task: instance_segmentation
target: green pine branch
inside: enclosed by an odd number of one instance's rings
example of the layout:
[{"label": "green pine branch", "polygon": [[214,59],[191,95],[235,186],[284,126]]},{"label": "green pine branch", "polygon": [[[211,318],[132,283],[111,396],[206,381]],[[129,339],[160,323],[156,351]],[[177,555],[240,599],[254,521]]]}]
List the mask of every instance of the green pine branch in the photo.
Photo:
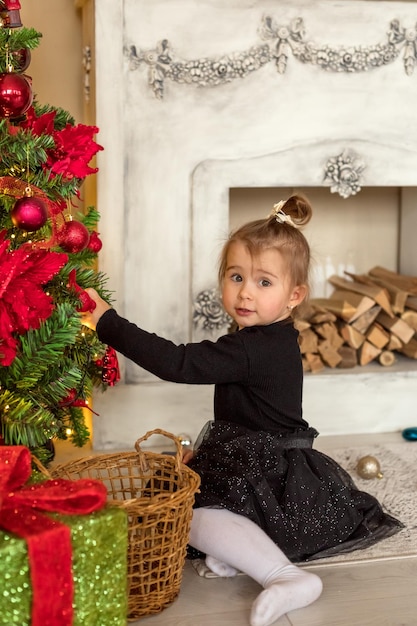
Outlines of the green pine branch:
[{"label": "green pine branch", "polygon": [[50,176],[50,171],[43,168],[48,158],[47,151],[53,150],[55,146],[54,138],[49,134],[36,135],[29,129],[18,129],[16,134],[10,134],[7,120],[3,119],[0,123],[0,175],[16,177],[41,189],[51,200],[64,199],[69,199],[77,194],[81,183],[80,179],[63,179],[62,175]]},{"label": "green pine branch", "polygon": [[[85,374],[80,367],[79,367],[70,359],[65,358],[48,369],[35,387],[36,396],[43,404],[54,407],[60,407],[63,398],[67,396],[70,390],[75,389],[81,389],[84,382]],[[55,409],[53,412],[56,413]]]},{"label": "green pine branch", "polygon": [[37,385],[51,366],[62,358],[68,344],[74,343],[81,326],[80,317],[74,315],[74,308],[68,304],[60,303],[49,318],[43,322],[38,330],[30,330],[20,338],[21,342],[21,349],[12,363],[6,370],[4,383],[7,388],[31,389]]},{"label": "green pine branch", "polygon": [[68,436],[65,431],[66,427],[65,423],[58,436],[61,438],[69,438],[74,445],[78,447],[81,447],[85,445],[89,439],[90,433],[85,423],[85,419],[83,409],[76,407],[70,407],[70,414],[68,422],[68,426],[72,432]]},{"label": "green pine branch", "polygon": [[30,129],[20,129],[14,134],[10,133],[7,120],[3,119],[0,122],[0,138],[1,168],[3,175],[7,173],[13,168],[15,175],[19,175],[28,172],[28,165],[30,171],[41,167],[47,160],[47,155],[46,151],[54,148],[54,139],[49,135],[34,135]]},{"label": "green pine branch", "polygon": [[59,107],[55,107],[48,104],[40,104],[35,98],[32,104],[35,111],[37,117],[38,117],[46,113],[55,112],[54,122],[54,126],[55,130],[61,130],[67,126],[67,124],[74,126],[76,122],[73,116],[67,111]]},{"label": "green pine branch", "polygon": [[2,434],[6,445],[23,445],[29,447],[41,446],[54,436],[59,431],[59,425],[54,414],[45,407],[40,406],[37,402],[23,397],[6,389],[0,395],[0,419]]},{"label": "green pine branch", "polygon": [[81,217],[82,221],[87,228],[91,231],[96,229],[100,218],[100,214],[99,213],[94,206],[89,206],[85,209],[85,213]]},{"label": "green pine branch", "polygon": [[77,194],[80,184],[79,179],[63,179],[62,175],[52,176],[51,178],[49,170],[39,169],[40,170],[31,171],[29,175],[29,182],[39,188],[52,200],[69,199]]},{"label": "green pine branch", "polygon": [[37,48],[39,45],[42,34],[31,28],[22,27],[15,29],[0,28],[0,72],[7,72],[10,66],[17,71],[19,71],[20,60],[18,55],[14,55],[13,53],[17,53],[26,48],[30,50]]},{"label": "green pine branch", "polygon": [[40,40],[42,38],[42,34],[34,29],[32,28],[22,27],[18,29],[6,29],[4,28],[0,29],[0,54],[6,54],[6,50],[7,48],[12,51],[18,51],[24,48],[34,49],[39,46]]}]

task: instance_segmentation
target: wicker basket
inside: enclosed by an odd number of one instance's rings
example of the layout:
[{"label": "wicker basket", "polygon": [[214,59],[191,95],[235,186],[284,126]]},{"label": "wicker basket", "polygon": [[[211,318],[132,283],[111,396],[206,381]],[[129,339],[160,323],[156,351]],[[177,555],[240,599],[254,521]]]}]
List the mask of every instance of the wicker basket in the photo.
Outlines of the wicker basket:
[{"label": "wicker basket", "polygon": [[[182,462],[182,450],[180,440],[166,431],[157,429],[147,433],[135,443],[136,452],[116,453],[93,456],[57,466],[53,471],[53,477],[76,479],[89,477],[103,481],[108,489],[109,502],[125,509],[128,516],[129,547],[128,552],[128,621],[133,621],[143,616],[158,613],[172,603],[179,593],[186,554],[194,498],[200,484],[200,477]],[[176,456],[141,450],[140,444],[154,434],[161,434],[173,440],[176,446]]]}]

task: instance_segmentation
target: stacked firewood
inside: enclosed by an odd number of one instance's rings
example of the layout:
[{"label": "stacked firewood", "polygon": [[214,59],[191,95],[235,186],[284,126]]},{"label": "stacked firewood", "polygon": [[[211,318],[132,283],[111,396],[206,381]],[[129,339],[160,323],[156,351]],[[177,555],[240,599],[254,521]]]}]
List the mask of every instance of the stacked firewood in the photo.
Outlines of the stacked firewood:
[{"label": "stacked firewood", "polygon": [[308,308],[302,319],[296,321],[296,326],[299,331],[299,343],[302,355],[304,371],[318,372],[326,367],[337,368],[350,368],[358,365],[364,366],[373,361],[379,362],[382,366],[390,366],[397,360],[396,353],[417,360],[417,278],[399,274],[380,267],[375,267],[363,276],[345,272],[346,278],[334,275],[328,279],[334,290],[330,297],[311,299]]}]

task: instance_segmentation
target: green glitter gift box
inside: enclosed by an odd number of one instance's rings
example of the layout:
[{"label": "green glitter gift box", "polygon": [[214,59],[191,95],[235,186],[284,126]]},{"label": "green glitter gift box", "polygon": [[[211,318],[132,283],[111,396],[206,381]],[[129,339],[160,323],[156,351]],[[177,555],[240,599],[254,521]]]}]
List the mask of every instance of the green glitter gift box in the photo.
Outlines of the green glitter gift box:
[{"label": "green glitter gift box", "polygon": [[[73,554],[74,608],[73,626],[125,626],[127,611],[127,518],[125,512],[121,509],[110,507],[88,515],[76,516],[57,516],[58,519],[70,528]],[[0,626],[29,626],[31,622],[32,591],[31,587],[28,554],[26,542],[12,534],[0,531]]]},{"label": "green glitter gift box", "polygon": [[125,626],[127,619],[127,515],[123,509],[105,504],[106,488],[98,481],[71,481],[62,479],[42,481],[37,484],[26,481],[30,468],[30,452],[22,446],[0,447],[0,626]]}]

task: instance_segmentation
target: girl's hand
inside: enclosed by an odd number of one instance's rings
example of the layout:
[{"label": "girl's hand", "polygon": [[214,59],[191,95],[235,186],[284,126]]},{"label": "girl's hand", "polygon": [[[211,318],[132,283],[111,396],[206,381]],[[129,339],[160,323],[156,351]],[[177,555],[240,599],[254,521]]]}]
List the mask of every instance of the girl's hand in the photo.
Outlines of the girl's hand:
[{"label": "girl's hand", "polygon": [[84,290],[96,304],[95,309],[91,312],[86,312],[82,313],[82,323],[93,330],[95,330],[98,322],[101,317],[105,312],[111,308],[111,306],[101,298],[95,289],[91,288],[88,288]]},{"label": "girl's hand", "polygon": [[182,461],[184,464],[188,464],[191,459],[192,459],[194,455],[194,451],[190,449],[185,449],[185,451],[183,453]]}]

